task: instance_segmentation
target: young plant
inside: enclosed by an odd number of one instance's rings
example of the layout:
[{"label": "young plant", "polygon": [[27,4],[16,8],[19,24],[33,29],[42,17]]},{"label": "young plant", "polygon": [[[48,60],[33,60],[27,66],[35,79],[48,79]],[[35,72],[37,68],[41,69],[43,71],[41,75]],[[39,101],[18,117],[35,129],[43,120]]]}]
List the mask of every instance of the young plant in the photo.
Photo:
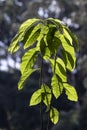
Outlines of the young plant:
[{"label": "young plant", "polygon": [[[36,18],[33,19],[29,19],[22,24],[19,29],[17,34],[13,39],[11,44],[8,50],[11,54],[17,52],[20,48],[20,44],[23,43],[23,48],[25,51],[24,55],[22,56],[22,60],[20,64],[21,77],[19,82],[18,85],[18,89],[21,90],[24,86],[24,84],[31,74],[35,72],[35,71],[39,71],[40,73],[40,77],[38,90],[37,90],[32,94],[29,105],[32,106],[39,104],[40,104],[40,107],[41,117],[43,116],[42,109],[42,105],[45,104],[47,112],[49,113],[49,119],[50,119],[52,123],[56,124],[58,122],[59,118],[59,114],[58,110],[54,107],[52,105],[52,99],[54,95],[56,101],[62,93],[64,90],[67,97],[68,99],[72,101],[77,101],[78,97],[75,88],[67,82],[67,73],[66,75],[67,70],[71,71],[71,73],[74,69],[76,64],[76,57],[75,53],[78,49],[78,42],[77,37],[73,34],[72,33],[66,25],[59,20],[57,19],[49,18],[44,20],[40,19],[34,19]],[[45,83],[43,75],[43,65],[45,61],[48,61],[52,69],[52,76],[50,80],[51,83],[49,87],[46,83]],[[38,57],[42,58],[41,59],[41,65],[39,68],[35,68],[35,64]],[[43,121],[40,122],[42,122],[41,127],[42,125],[41,130],[43,130]]]}]

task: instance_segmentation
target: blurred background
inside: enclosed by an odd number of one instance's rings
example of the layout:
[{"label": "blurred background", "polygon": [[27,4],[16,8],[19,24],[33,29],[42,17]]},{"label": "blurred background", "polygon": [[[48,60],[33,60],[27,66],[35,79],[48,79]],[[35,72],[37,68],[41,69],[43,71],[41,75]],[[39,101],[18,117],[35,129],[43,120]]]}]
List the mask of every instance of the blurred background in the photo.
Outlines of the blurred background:
[{"label": "blurred background", "polygon": [[[32,0],[0,0],[0,130],[40,130],[40,124],[39,126],[40,121],[39,116],[39,106],[35,107],[29,107],[29,100],[31,95],[38,87],[38,81],[39,75],[38,73],[34,73],[28,80],[26,84],[24,89],[20,91],[17,90],[17,84],[19,80],[20,77],[19,64],[21,60],[22,51],[20,51],[15,54],[11,56],[8,52],[8,47],[10,44],[12,39],[15,35],[16,34],[19,27],[22,22],[29,18],[47,18],[49,17],[58,18],[67,24],[72,31],[72,32],[76,34],[79,40],[79,44],[80,50],[77,54],[76,52],[77,59],[77,63],[75,71],[73,73],[69,73],[69,82],[73,85],[74,85],[77,91],[79,97],[79,101],[76,103],[68,101],[65,95],[66,94],[62,94],[58,100],[58,101],[53,103],[58,109],[60,112],[60,119],[58,124],[54,126],[50,123],[50,129],[53,130],[87,130],[87,0]],[[50,68],[48,63],[44,63],[46,72],[44,77],[48,82],[51,74]],[[44,119],[45,124],[46,124],[47,118],[45,114]]]}]

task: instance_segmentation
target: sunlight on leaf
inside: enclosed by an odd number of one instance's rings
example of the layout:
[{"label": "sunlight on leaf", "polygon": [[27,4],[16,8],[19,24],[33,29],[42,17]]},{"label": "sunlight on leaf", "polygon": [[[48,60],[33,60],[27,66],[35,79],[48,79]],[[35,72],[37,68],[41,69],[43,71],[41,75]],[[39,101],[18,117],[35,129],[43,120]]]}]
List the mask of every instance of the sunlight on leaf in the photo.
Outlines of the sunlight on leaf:
[{"label": "sunlight on leaf", "polygon": [[30,106],[33,106],[39,104],[41,101],[41,89],[39,89],[33,93],[30,100]]},{"label": "sunlight on leaf", "polygon": [[21,64],[20,65],[20,69],[22,74],[28,70],[28,68],[32,68],[34,64],[34,63],[36,60],[37,54],[38,56],[39,48],[33,48],[29,50],[23,55]]},{"label": "sunlight on leaf", "polygon": [[24,36],[25,40],[24,38],[24,45],[25,43],[24,48],[25,49],[29,47],[34,44],[37,40],[40,34],[41,26],[43,25],[39,24],[38,25],[34,27],[31,33],[29,32],[31,34],[29,34],[26,32],[28,36],[27,35],[27,40]]},{"label": "sunlight on leaf", "polygon": [[63,49],[62,51],[64,63],[65,63],[66,67],[69,71],[73,71],[75,69],[76,63],[76,57],[74,52],[73,54],[73,48],[71,48],[71,52],[67,51],[65,52]]},{"label": "sunlight on leaf", "polygon": [[[67,80],[66,74],[66,70],[65,65],[62,59],[61,58],[57,58],[56,63],[55,73],[59,76],[62,81],[62,82],[66,82]],[[54,59],[50,59],[52,58],[48,59],[51,64],[52,70],[54,73]]]},{"label": "sunlight on leaf", "polygon": [[52,96],[51,91],[51,89],[45,84],[44,83],[41,87],[42,97],[42,99],[45,105],[48,107],[50,106]]},{"label": "sunlight on leaf", "polygon": [[18,33],[23,32],[25,32],[28,27],[30,28],[33,23],[33,27],[34,26],[36,22],[37,24],[40,20],[41,19],[32,18],[34,19],[29,19],[22,23],[18,31]]},{"label": "sunlight on leaf", "polygon": [[22,40],[21,36],[21,32],[20,34],[17,34],[13,39],[8,49],[8,50],[11,54],[14,53],[19,50],[20,47],[18,43]]},{"label": "sunlight on leaf", "polygon": [[68,84],[69,83],[64,83],[63,85],[65,89],[66,94],[69,100],[74,101],[78,101],[78,98],[77,93],[74,87]]},{"label": "sunlight on leaf", "polygon": [[59,119],[59,113],[57,109],[53,107],[50,109],[50,120],[51,120],[53,124],[57,124]]},{"label": "sunlight on leaf", "polygon": [[9,48],[8,49],[8,50],[11,54],[17,51],[18,51],[19,47],[20,49],[19,43],[23,40],[25,33],[27,30],[28,28],[28,30],[38,22],[41,20],[39,19],[29,19],[27,20],[22,24],[21,25],[16,36],[14,37],[11,43]]},{"label": "sunlight on leaf", "polygon": [[63,35],[69,40],[71,45],[72,45],[73,40],[72,39],[72,38],[68,32],[64,27],[63,29],[63,33],[64,31]]},{"label": "sunlight on leaf", "polygon": [[65,27],[66,31],[68,32],[71,37],[73,41],[73,45],[78,53],[79,50],[79,44],[77,36],[71,32],[71,30],[67,27]]},{"label": "sunlight on leaf", "polygon": [[57,75],[54,74],[52,78],[51,84],[52,88],[52,91],[56,99],[60,96],[63,90],[63,85],[61,81],[57,76]]},{"label": "sunlight on leaf", "polygon": [[32,73],[33,73],[37,70],[39,69],[32,69],[28,68],[27,71],[24,72],[20,79],[18,83],[18,90],[20,90],[25,86],[23,86],[26,81]]}]

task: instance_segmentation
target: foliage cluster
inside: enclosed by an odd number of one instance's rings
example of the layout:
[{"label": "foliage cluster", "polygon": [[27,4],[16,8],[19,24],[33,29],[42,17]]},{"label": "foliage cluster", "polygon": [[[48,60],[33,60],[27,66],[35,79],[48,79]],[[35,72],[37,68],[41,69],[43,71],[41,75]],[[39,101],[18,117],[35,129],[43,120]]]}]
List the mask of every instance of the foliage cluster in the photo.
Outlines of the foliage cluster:
[{"label": "foliage cluster", "polygon": [[[9,48],[9,51],[11,54],[16,52],[17,51],[21,48],[21,43],[23,43],[23,48],[25,52],[23,56],[22,55],[22,60],[20,64],[21,77],[19,82],[18,85],[18,89],[20,90],[23,88],[24,84],[31,74],[35,72],[35,71],[39,71],[40,73],[39,88],[32,94],[29,105],[32,106],[36,105],[40,103],[41,105],[43,104],[45,105],[47,109],[46,110],[49,114],[50,120],[55,124],[58,122],[59,118],[59,111],[53,106],[52,105],[52,99],[54,96],[56,101],[62,93],[64,90],[67,97],[68,99],[72,101],[77,101],[78,97],[76,91],[74,87],[68,83],[67,78],[67,70],[71,71],[71,73],[74,69],[76,64],[76,60],[75,49],[78,50],[78,42],[77,37],[73,34],[72,33],[66,25],[59,20],[57,19],[49,18],[44,20],[35,18],[33,19],[29,19],[22,24],[19,29],[17,34],[13,39],[11,44]],[[46,62],[44,61],[48,61],[52,69],[52,76],[50,80],[50,85],[49,85],[44,81],[43,70],[43,62]],[[39,56],[40,58],[41,56],[41,66],[36,68],[35,64]]]}]

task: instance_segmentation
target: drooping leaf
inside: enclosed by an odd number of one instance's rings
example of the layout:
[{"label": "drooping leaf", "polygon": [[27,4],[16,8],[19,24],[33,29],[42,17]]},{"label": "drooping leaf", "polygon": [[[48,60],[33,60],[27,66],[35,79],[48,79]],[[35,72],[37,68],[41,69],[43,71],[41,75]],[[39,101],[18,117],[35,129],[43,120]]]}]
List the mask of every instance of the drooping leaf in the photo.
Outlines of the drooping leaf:
[{"label": "drooping leaf", "polygon": [[[28,27],[28,29],[26,29],[25,34],[24,32],[22,43],[23,41],[24,47],[26,43],[31,34],[35,27],[35,24],[34,26],[30,25],[32,26]],[[30,43],[29,46],[31,45]],[[37,26],[37,25],[36,24],[36,26]],[[33,43],[32,42],[32,44],[33,44]]]},{"label": "drooping leaf", "polygon": [[16,35],[13,39],[8,49],[8,50],[11,54],[14,53],[19,50],[20,47],[18,43],[23,39],[19,36],[21,36],[21,33],[20,33]]},{"label": "drooping leaf", "polygon": [[41,87],[42,97],[42,99],[45,105],[49,108],[51,101],[52,96],[51,91],[51,89],[45,84],[44,83]]},{"label": "drooping leaf", "polygon": [[41,93],[41,89],[39,89],[33,93],[30,100],[30,106],[32,106],[36,105],[40,103],[42,99]]},{"label": "drooping leaf", "polygon": [[49,58],[50,60],[51,55],[50,51],[48,47],[46,47],[44,57],[43,55],[43,59],[47,60],[47,62]]},{"label": "drooping leaf", "polygon": [[73,47],[67,38],[67,37],[64,36],[64,34],[60,34],[59,31],[56,31],[55,33],[55,37],[57,37],[60,41],[62,46],[65,51],[71,51],[69,50],[72,46]]},{"label": "drooping leaf", "polygon": [[[24,48],[25,49],[29,47],[34,44],[38,37],[39,37],[42,25],[43,24],[39,24],[35,26],[31,33],[32,34],[28,34],[26,31],[27,34],[24,36],[28,35],[27,36],[27,40],[26,38],[25,36],[23,41],[25,43]],[[30,33],[30,32],[29,31],[29,33]]]},{"label": "drooping leaf", "polygon": [[27,71],[24,72],[20,79],[18,83],[18,90],[20,90],[25,86],[23,86],[26,81],[30,75],[36,71],[37,70],[39,69],[32,69],[28,68]]},{"label": "drooping leaf", "polygon": [[76,57],[74,52],[72,51],[74,51],[72,47],[70,52],[62,50],[64,63],[65,63],[66,67],[69,71],[73,71],[76,65]]},{"label": "drooping leaf", "polygon": [[43,27],[42,25],[41,33],[43,36],[47,35],[48,31],[49,31],[49,27],[45,25]]},{"label": "drooping leaf", "polygon": [[74,34],[72,34],[73,42],[73,44],[77,52],[79,51],[79,44],[77,36]]},{"label": "drooping leaf", "polygon": [[51,84],[52,88],[52,91],[56,99],[57,98],[61,95],[61,94],[63,90],[63,85],[61,81],[57,76],[57,75],[54,74],[52,78]]},{"label": "drooping leaf", "polygon": [[45,43],[43,37],[40,42],[40,50],[42,55],[45,60],[48,60],[46,58],[51,56],[49,48],[47,47]]},{"label": "drooping leaf", "polygon": [[[66,70],[65,65],[62,59],[61,58],[57,58],[56,62],[55,73],[59,76],[62,81],[62,82],[66,82],[67,80],[66,74]],[[53,73],[54,71],[54,59],[50,59],[52,58],[48,59],[51,64]]]},{"label": "drooping leaf", "polygon": [[[40,19],[29,19],[25,21],[20,27],[17,34],[13,39],[11,43],[9,48],[8,49],[8,50],[11,54],[17,51],[18,51],[19,47],[20,48],[19,44],[22,40],[23,41],[24,36],[27,30],[31,29],[31,27],[36,26],[34,25],[40,21]],[[32,27],[32,29],[33,29],[33,28]]]},{"label": "drooping leaf", "polygon": [[63,82],[66,82],[67,80],[66,72],[66,68],[64,63],[62,59],[61,58],[57,58],[56,61],[56,73],[60,78],[60,80],[61,78]]},{"label": "drooping leaf", "polygon": [[56,26],[57,30],[59,30],[60,33],[63,33],[63,25],[62,21],[61,21],[58,19],[48,18],[47,20],[54,24]]},{"label": "drooping leaf", "polygon": [[49,45],[50,49],[51,50],[53,54],[57,53],[58,49],[60,45],[60,40],[54,36],[53,41],[52,39],[52,43],[53,44]]},{"label": "drooping leaf", "polygon": [[65,26],[65,30],[68,32],[72,39],[74,47],[75,47],[76,51],[79,51],[79,44],[77,36],[71,32],[69,28]]},{"label": "drooping leaf", "polygon": [[75,51],[73,46],[70,44],[69,40],[66,39],[63,34],[59,34],[59,32],[57,32],[56,31],[55,36],[60,39],[62,46],[64,51],[63,52],[64,56],[63,54],[64,58],[64,61],[67,69],[71,71],[73,71],[75,67],[76,61]]},{"label": "drooping leaf", "polygon": [[74,87],[67,83],[64,83],[63,85],[65,89],[66,94],[68,99],[72,101],[78,101],[78,98],[77,93]]},{"label": "drooping leaf", "polygon": [[33,48],[27,51],[22,58],[22,61],[20,65],[20,69],[23,76],[23,72],[24,74],[28,69],[33,67],[34,63],[36,60],[37,55],[38,55],[39,50],[38,46],[37,48]]},{"label": "drooping leaf", "polygon": [[40,49],[42,56],[44,56],[46,51],[46,45],[43,38],[42,38],[40,42]]},{"label": "drooping leaf", "polygon": [[57,123],[59,119],[59,113],[57,109],[53,107],[50,109],[50,120],[51,120],[53,124],[57,124]]},{"label": "drooping leaf", "polygon": [[[18,33],[22,32],[23,33],[24,32],[25,34],[26,29],[28,29],[33,26],[37,23],[37,25],[40,21],[40,19],[34,18],[33,19],[29,19],[22,23],[18,31]],[[31,27],[31,25],[32,25],[32,26]]]},{"label": "drooping leaf", "polygon": [[65,28],[64,26],[63,30],[63,34],[65,38],[69,40],[71,45],[72,45],[73,41],[73,40],[69,33]]},{"label": "drooping leaf", "polygon": [[54,21],[58,23],[58,24],[62,24],[62,21],[58,19],[53,18],[49,18],[46,20],[53,21]]},{"label": "drooping leaf", "polygon": [[49,30],[46,37],[47,45],[51,53],[54,54],[56,53],[60,44],[59,39],[54,36],[56,29],[56,27],[51,25],[49,28]]}]

